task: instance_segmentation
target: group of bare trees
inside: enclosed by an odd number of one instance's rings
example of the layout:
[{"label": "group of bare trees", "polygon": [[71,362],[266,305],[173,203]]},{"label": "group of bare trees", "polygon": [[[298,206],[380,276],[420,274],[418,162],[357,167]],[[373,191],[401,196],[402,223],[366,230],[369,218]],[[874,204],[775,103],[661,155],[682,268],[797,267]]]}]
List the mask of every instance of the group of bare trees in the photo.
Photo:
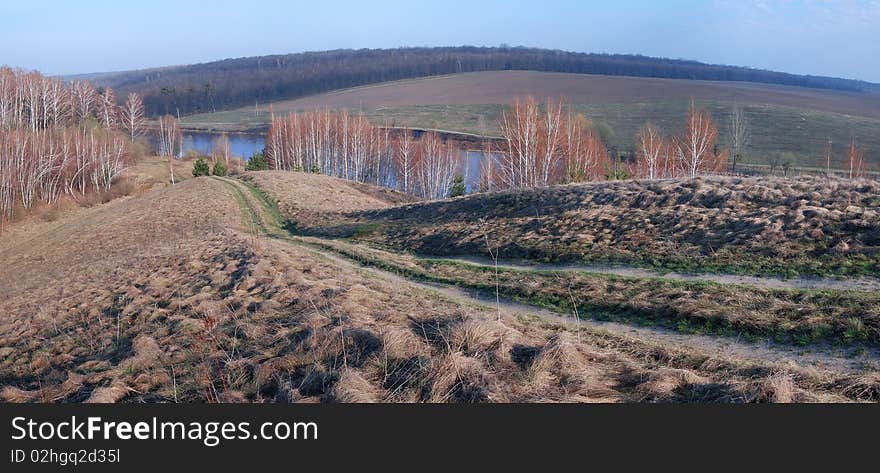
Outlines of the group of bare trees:
[{"label": "group of bare trees", "polygon": [[532,97],[516,100],[511,108],[503,113],[500,124],[504,147],[496,153],[486,152],[489,162],[484,165],[482,179],[487,190],[510,188],[542,187],[565,182],[580,182],[599,179],[604,176],[610,163],[606,147],[589,122],[581,115],[573,115],[571,107],[561,101],[548,103],[542,106]]},{"label": "group of bare trees", "polygon": [[388,130],[374,127],[361,115],[353,115],[345,111],[308,111],[302,114],[294,113],[281,117],[273,117],[267,140],[267,159],[272,169],[287,170],[302,170],[321,173],[362,182],[370,182],[381,185],[387,184],[390,174],[393,143]]},{"label": "group of bare trees", "polygon": [[[580,115],[574,115],[570,106],[561,101],[542,104],[530,97],[515,102],[502,116],[500,126],[505,145],[483,169],[492,175],[488,180],[494,188],[517,188],[540,187],[566,182],[582,182],[620,177],[614,171],[605,145],[587,119]],[[728,152],[717,148],[718,130],[710,114],[691,102],[682,132],[678,136],[666,137],[652,124],[645,124],[636,138],[635,160],[623,165],[629,175],[639,178],[655,179],[675,177],[694,177],[725,170]],[[740,145],[744,144],[745,135],[741,133]]]},{"label": "group of bare trees", "polygon": [[0,70],[0,221],[9,219],[17,208],[28,209],[39,202],[54,203],[64,194],[77,198],[91,191],[99,192],[108,190],[117,174],[128,164],[130,139],[142,134],[144,123],[143,107],[137,95],[131,95],[123,107],[118,107],[112,90],[106,89],[101,94],[85,81],[67,84],[56,78],[45,77],[36,72],[19,72],[3,66]]},{"label": "group of bare trees", "polygon": [[854,137],[852,137],[847,152],[847,159],[848,175],[849,179],[862,178],[866,176],[866,172],[865,153],[863,148],[858,145]]},{"label": "group of bare trees", "polygon": [[[687,114],[683,131],[679,136],[666,137],[653,125],[649,123],[643,126],[636,137],[635,146],[635,161],[630,168],[632,175],[637,178],[654,179],[681,177],[689,177],[720,172],[726,170],[729,151],[719,150],[717,145],[718,129],[709,113],[696,107],[692,100]],[[741,151],[747,138],[744,117],[740,114],[741,121],[738,126],[742,127],[737,142],[737,154]]]},{"label": "group of bare trees", "polygon": [[[432,132],[416,137],[406,131],[391,137],[389,127],[374,127],[361,115],[324,110],[273,117],[265,148],[270,168],[280,170],[303,170],[390,187],[425,198],[434,199],[448,196],[455,176],[462,166],[462,150]],[[485,143],[480,173],[480,189],[486,191],[514,188],[533,188],[565,183],[601,180],[612,174],[612,163],[607,148],[590,122],[562,100],[540,105],[532,96],[517,101],[500,118],[502,145],[494,150],[490,141]],[[716,149],[717,129],[710,115],[691,104],[682,135],[665,138],[657,128],[649,124],[644,127],[637,138],[636,161],[627,165],[630,175],[651,179],[696,175],[720,171],[725,166],[727,153]]]},{"label": "group of bare trees", "polygon": [[[851,136],[849,145],[845,148],[844,176],[850,179],[865,178],[868,174],[869,163],[865,159],[865,150],[857,141],[855,136]],[[832,166],[833,151],[831,138],[829,136],[824,154],[825,160],[825,168],[828,175],[833,175]]]},{"label": "group of bare trees", "polygon": [[309,171],[393,188],[425,198],[442,198],[448,196],[456,172],[461,166],[461,150],[450,142],[446,142],[433,133],[427,133],[416,139],[407,132],[393,134],[389,127],[372,126],[363,115],[340,111],[323,110],[289,114],[281,117],[273,117],[266,144],[267,160],[271,169]]},{"label": "group of bare trees", "polygon": [[[651,123],[644,125],[636,137],[633,159],[612,161],[609,152],[592,123],[561,100],[542,104],[530,97],[517,100],[502,114],[499,125],[502,137],[500,145],[490,140],[484,142],[480,172],[480,190],[491,191],[513,188],[532,188],[564,183],[592,181],[628,176],[644,179],[660,179],[706,175],[727,171],[729,156],[736,162],[750,141],[749,127],[742,109],[735,106],[729,124],[729,150],[718,146],[718,127],[708,111],[699,108],[691,101],[682,129],[678,134],[667,136]],[[390,134],[389,127],[374,127],[361,115],[324,110],[273,117],[266,147],[270,168],[281,170],[303,170],[390,187],[425,198],[434,199],[448,196],[455,176],[462,167],[462,149],[431,132],[417,137],[408,132]],[[853,141],[848,150],[849,177],[853,178],[865,175],[864,151]],[[222,141],[214,149],[224,150]]]},{"label": "group of bare trees", "polygon": [[[484,150],[481,181],[483,189],[491,191],[495,189],[541,187],[560,183],[593,181],[621,177],[608,154],[608,150],[591,123],[583,116],[574,114],[571,106],[562,101],[540,104],[532,97],[516,100],[509,109],[503,112],[500,123],[504,146],[496,151]],[[642,128],[636,138],[635,160],[624,164],[618,162],[631,177],[650,179],[689,177],[720,172],[726,169],[728,151],[717,147],[718,129],[709,113],[699,108],[691,101],[682,132],[676,136],[666,137],[650,122]],[[735,133],[736,152],[740,153],[748,141],[748,130],[744,115],[741,110],[735,112],[732,127]]]}]

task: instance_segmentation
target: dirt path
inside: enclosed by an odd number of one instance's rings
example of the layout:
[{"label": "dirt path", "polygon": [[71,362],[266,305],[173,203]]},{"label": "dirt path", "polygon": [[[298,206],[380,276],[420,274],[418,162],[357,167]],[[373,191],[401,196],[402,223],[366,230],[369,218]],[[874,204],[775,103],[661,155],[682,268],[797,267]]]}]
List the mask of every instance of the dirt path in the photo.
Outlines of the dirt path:
[{"label": "dirt path", "polygon": [[[770,277],[760,277],[724,274],[691,274],[672,272],[664,272],[629,266],[574,264],[549,264],[521,261],[499,260],[498,268],[525,271],[563,271],[582,272],[640,278],[652,278],[694,282],[711,282],[749,286],[768,289],[823,289],[869,291],[880,291],[880,279],[859,278],[855,279],[811,278],[798,278],[786,279]],[[450,261],[481,266],[493,266],[494,262],[488,257],[456,256],[454,257],[418,257],[423,260]]]},{"label": "dirt path", "polygon": [[306,239],[291,235],[270,221],[265,220],[266,215],[271,214],[247,186],[230,179],[222,179],[247,200],[242,210],[259,222],[261,233],[272,238],[301,246],[317,256],[327,259],[340,266],[399,284],[435,292],[464,305],[476,305],[487,311],[500,310],[509,314],[541,319],[555,323],[577,326],[584,330],[600,331],[620,337],[645,341],[665,345],[681,346],[717,356],[780,364],[793,363],[797,365],[854,373],[880,369],[880,350],[871,347],[862,359],[849,356],[851,349],[819,344],[807,347],[784,346],[767,341],[752,342],[731,338],[682,333],[654,326],[645,327],[579,317],[568,317],[549,310],[503,298],[496,304],[495,296],[451,285],[430,283],[408,279],[392,272],[355,262],[324,248],[318,248]]},{"label": "dirt path", "polygon": [[[807,347],[784,346],[767,341],[750,342],[732,338],[683,333],[654,326],[647,327],[583,318],[567,317],[552,311],[502,297],[497,308],[509,314],[538,318],[566,325],[577,325],[586,330],[601,330],[621,337],[632,338],[665,345],[678,345],[719,356],[777,363],[793,362],[802,366],[812,366],[836,371],[855,372],[880,369],[880,350],[871,348],[865,356],[872,361],[850,356],[851,349],[819,344]],[[458,303],[476,305],[490,311],[497,309],[494,295],[450,285],[421,282],[408,279],[391,272],[368,266],[363,266],[326,250],[318,249],[304,241],[298,243],[306,246],[314,253],[326,258],[341,266],[363,271],[398,284],[412,286],[439,293]],[[296,242],[297,237],[291,237],[288,241]]]}]

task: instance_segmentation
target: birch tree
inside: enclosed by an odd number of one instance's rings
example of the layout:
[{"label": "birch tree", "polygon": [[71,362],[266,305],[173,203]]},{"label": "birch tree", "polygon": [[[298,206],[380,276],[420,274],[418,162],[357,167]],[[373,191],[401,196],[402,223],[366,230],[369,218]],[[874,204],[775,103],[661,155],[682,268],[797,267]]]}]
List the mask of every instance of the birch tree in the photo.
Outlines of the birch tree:
[{"label": "birch tree", "polygon": [[678,154],[687,176],[694,177],[702,173],[719,170],[722,156],[714,152],[717,136],[717,129],[711,117],[706,111],[696,108],[694,101],[692,99],[687,115],[684,134],[677,140]]},{"label": "birch tree", "polygon": [[731,150],[731,171],[736,172],[736,163],[741,157],[743,152],[748,145],[750,138],[748,123],[744,110],[738,106],[734,106],[729,123],[729,131]]},{"label": "birch tree", "polygon": [[211,156],[213,162],[222,161],[228,169],[229,163],[229,158],[231,153],[229,137],[225,133],[218,136],[220,137],[215,138],[212,144],[212,151]]},{"label": "birch tree", "polygon": [[166,115],[159,118],[158,122],[159,126],[158,136],[159,138],[159,152],[160,156],[167,157],[172,186],[175,184],[173,165],[174,156],[178,153],[180,145],[182,139],[178,121],[173,115]]},{"label": "birch tree", "polygon": [[97,96],[97,93],[90,83],[83,81],[76,81],[72,83],[70,98],[72,107],[76,121],[80,122],[85,120],[92,116]]},{"label": "birch tree", "polygon": [[119,121],[119,108],[116,103],[116,99],[115,92],[109,87],[104,90],[103,94],[98,95],[96,102],[96,107],[97,117],[104,128],[111,129],[117,128]]},{"label": "birch tree", "polygon": [[122,128],[128,133],[131,140],[133,141],[142,134],[146,120],[145,118],[143,101],[139,95],[131,92],[127,97],[126,101],[122,107],[120,115]]},{"label": "birch tree", "polygon": [[535,179],[538,150],[539,125],[540,123],[538,105],[531,96],[523,100],[517,99],[511,108],[503,112],[500,123],[501,133],[506,143],[506,152],[501,156],[498,176],[502,187],[520,188],[535,187],[536,183]]},{"label": "birch tree", "polygon": [[426,199],[440,199],[448,196],[452,186],[456,171],[460,165],[459,158],[460,151],[448,143],[444,143],[436,133],[430,132],[421,136],[417,150],[418,156],[415,163],[414,175],[416,179],[416,189],[419,195]]},{"label": "birch tree", "polygon": [[599,135],[583,115],[577,115],[572,117],[570,113],[564,127],[563,153],[566,163],[569,182],[577,182],[592,181],[602,179],[604,171],[609,167],[609,158],[607,150]]},{"label": "birch tree", "polygon": [[396,148],[396,168],[398,179],[398,186],[404,193],[411,193],[411,183],[415,156],[414,141],[409,130],[404,130],[397,139]]},{"label": "birch tree", "polygon": [[636,166],[640,176],[652,180],[656,179],[661,176],[663,164],[665,141],[656,127],[649,123],[642,128],[637,136],[636,143]]},{"label": "birch tree", "polygon": [[854,137],[852,137],[847,152],[848,177],[851,179],[857,178],[861,178],[865,176],[864,161],[864,151],[857,143]]}]

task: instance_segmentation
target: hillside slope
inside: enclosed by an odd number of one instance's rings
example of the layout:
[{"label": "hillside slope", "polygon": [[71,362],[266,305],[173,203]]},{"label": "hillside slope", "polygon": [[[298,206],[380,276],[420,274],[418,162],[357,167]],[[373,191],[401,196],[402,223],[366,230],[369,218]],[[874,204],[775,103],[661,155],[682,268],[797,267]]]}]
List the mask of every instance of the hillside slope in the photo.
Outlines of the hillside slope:
[{"label": "hillside slope", "polygon": [[303,225],[297,231],[313,235],[350,236],[394,248],[431,255],[487,255],[487,244],[498,249],[503,258],[523,258],[542,261],[621,263],[668,269],[786,275],[880,275],[880,184],[873,180],[852,181],[809,178],[795,179],[763,178],[700,178],[692,180],[622,181],[472,195],[467,197],[349,214],[345,220],[329,225]]},{"label": "hillside slope", "polygon": [[[373,124],[438,129],[493,136],[501,134],[498,124],[503,109],[517,98],[531,95],[541,99],[567,99],[577,113],[582,113],[594,123],[608,128],[610,132],[603,135],[606,145],[628,153],[632,148],[636,134],[645,123],[651,122],[667,134],[680,133],[691,97],[711,113],[719,127],[719,142],[723,147],[729,143],[729,118],[734,106],[742,107],[749,123],[750,139],[743,161],[766,165],[774,161],[777,168],[782,164],[781,152],[792,153],[793,166],[824,168],[828,139],[832,142],[832,166],[843,168],[846,148],[853,137],[868,150],[868,159],[875,167],[880,165],[880,94],[847,92],[749,83],[662,79],[522,71],[498,71],[460,74],[385,83],[336,91],[292,100],[272,103],[271,110],[274,114],[325,107],[362,111]],[[240,109],[183,117],[183,123],[186,128],[223,131],[266,130],[271,117],[268,106],[262,105],[256,109],[251,105]]]},{"label": "hillside slope", "polygon": [[296,173],[295,182],[291,182],[290,172],[282,171],[264,171],[248,173],[241,178],[277,198],[277,204],[284,215],[297,221],[310,224],[331,224],[351,212],[386,208],[390,206],[416,201],[413,196],[383,188],[328,176],[310,173]]},{"label": "hillside slope", "polygon": [[[393,275],[364,269],[284,234],[276,225],[260,193],[235,179],[197,178],[68,214],[52,222],[22,221],[0,236],[0,367],[0,397],[6,401],[48,402],[381,401],[475,402],[496,401],[653,401],[692,402],[837,401],[874,399],[880,382],[875,373],[802,366],[785,351],[774,351],[779,362],[722,356],[702,343],[683,345],[655,330],[650,338],[571,325],[534,311],[532,315],[495,310],[461,297],[451,297]],[[373,197],[367,208],[397,204],[395,195],[385,200],[378,189],[343,189],[335,180],[295,173],[285,176],[255,173],[251,182],[275,183],[276,191],[302,183],[307,190]],[[344,207],[327,209],[341,216],[350,209]]]},{"label": "hillside slope", "polygon": [[[431,105],[512,104],[516,98],[530,95],[542,100],[551,100],[563,97],[573,104],[638,103],[688,101],[692,96],[695,100],[753,104],[765,104],[801,108],[880,119],[880,94],[827,90],[768,84],[594,75],[529,71],[493,71],[449,75],[429,78],[398,81],[340,90],[287,101],[273,102],[273,110],[277,113],[328,107],[354,110],[419,105]],[[241,110],[253,112],[252,107]]]}]

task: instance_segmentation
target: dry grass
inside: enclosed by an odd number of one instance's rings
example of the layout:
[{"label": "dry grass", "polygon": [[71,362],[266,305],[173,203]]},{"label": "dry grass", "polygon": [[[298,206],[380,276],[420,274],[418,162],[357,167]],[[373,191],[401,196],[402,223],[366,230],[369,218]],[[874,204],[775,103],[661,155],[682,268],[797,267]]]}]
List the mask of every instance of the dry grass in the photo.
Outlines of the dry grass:
[{"label": "dry grass", "polygon": [[[110,190],[98,193],[93,192],[82,195],[70,196],[65,194],[60,197],[59,201],[51,205],[39,203],[27,212],[19,210],[11,225],[4,225],[0,221],[0,235],[9,232],[21,234],[31,231],[31,227],[39,226],[42,222],[53,222],[63,217],[68,217],[81,211],[125,197],[145,194],[150,191],[171,185],[170,172],[167,159],[156,156],[141,157],[135,164],[116,177]],[[176,182],[182,182],[192,177],[193,159],[175,159],[172,163]],[[12,240],[17,239],[13,235]]]},{"label": "dry grass", "polygon": [[[155,156],[150,156],[141,160],[134,166],[126,170],[124,174],[129,176],[134,179],[140,189],[151,189],[171,184],[171,171],[169,167],[167,158]],[[172,166],[175,182],[181,182],[192,178],[192,171],[195,160],[192,156],[188,158],[178,159],[172,160]]]},{"label": "dry grass", "polygon": [[[296,244],[245,233],[248,223],[228,186],[218,179],[191,179],[181,184],[99,206],[0,239],[0,263],[7,270],[0,274],[0,398],[15,402],[262,401],[289,402],[336,401],[341,402],[674,401],[754,401],[875,399],[878,382],[867,374],[856,380],[824,374],[829,379],[792,373],[790,384],[780,377],[781,368],[754,366],[589,332],[573,335],[567,328],[503,315],[498,321],[494,311],[453,302],[423,290],[386,280],[335,262]],[[654,374],[678,369],[673,388]]]},{"label": "dry grass", "polygon": [[338,220],[343,215],[353,212],[386,208],[392,205],[415,201],[413,197],[405,194],[374,186],[312,173],[277,171],[247,172],[241,178],[271,195],[280,212],[286,217],[290,218],[303,225],[322,224],[330,224]]},{"label": "dry grass", "polygon": [[546,261],[578,261],[620,263],[687,271],[712,271],[791,276],[801,274],[874,276],[880,273],[880,185],[877,181],[812,178],[715,178],[687,180],[623,181],[474,195],[461,199],[438,201],[360,212],[334,224],[314,225],[297,222],[299,231],[310,235],[351,236],[388,247],[432,255],[486,255],[485,234],[500,251],[501,258],[523,258]]},{"label": "dry grass", "polygon": [[859,345],[880,343],[880,294],[859,291],[777,289],[699,282],[685,282],[655,278],[636,278],[572,271],[526,271],[501,268],[496,272],[489,262],[482,266],[442,260],[427,260],[340,241],[325,241],[312,238],[307,241],[356,261],[421,280],[472,288],[493,296],[497,286],[502,296],[569,314],[574,313],[574,307],[583,316],[603,320],[655,324],[683,331],[752,338],[770,338],[779,342],[805,345],[816,342]]}]

